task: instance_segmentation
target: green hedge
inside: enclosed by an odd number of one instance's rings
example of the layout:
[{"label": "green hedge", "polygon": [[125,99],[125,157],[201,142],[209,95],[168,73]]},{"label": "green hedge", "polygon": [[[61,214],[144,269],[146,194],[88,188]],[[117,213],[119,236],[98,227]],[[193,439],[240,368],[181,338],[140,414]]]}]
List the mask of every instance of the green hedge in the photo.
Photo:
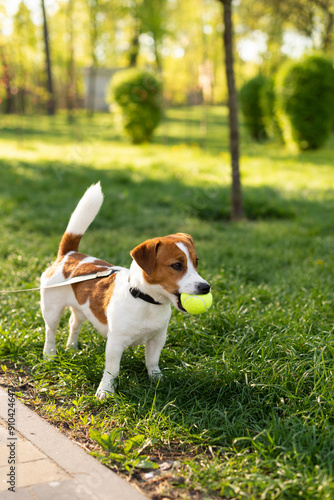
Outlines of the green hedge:
[{"label": "green hedge", "polygon": [[261,96],[263,89],[267,82],[267,78],[261,75],[258,75],[245,83],[240,89],[239,96],[240,107],[244,116],[245,124],[252,138],[258,141],[266,139],[267,135],[265,124],[265,116],[263,108],[261,104]]},{"label": "green hedge", "polygon": [[133,143],[138,144],[150,140],[155,129],[160,123],[162,116],[161,84],[159,79],[152,73],[148,71],[135,69],[128,69],[115,74],[110,83],[107,93],[107,99],[110,104],[117,103],[122,119],[124,130],[131,138]]},{"label": "green hedge", "polygon": [[268,77],[261,90],[260,97],[260,103],[264,119],[265,128],[268,135],[277,139],[282,143],[284,142],[276,111],[276,105],[275,82],[272,77]]},{"label": "green hedge", "polygon": [[275,87],[277,113],[285,142],[296,144],[300,150],[319,148],[324,144],[331,132],[334,118],[334,70],[332,62],[323,56],[316,55],[306,57],[298,62],[290,62],[283,66],[277,76]]}]

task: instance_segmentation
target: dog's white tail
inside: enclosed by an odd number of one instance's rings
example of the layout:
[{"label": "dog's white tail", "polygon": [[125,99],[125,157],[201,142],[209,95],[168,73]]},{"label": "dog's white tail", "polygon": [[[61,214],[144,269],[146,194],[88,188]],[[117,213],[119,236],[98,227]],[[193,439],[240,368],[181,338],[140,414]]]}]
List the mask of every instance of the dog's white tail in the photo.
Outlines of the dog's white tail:
[{"label": "dog's white tail", "polygon": [[76,208],[72,214],[66,230],[67,233],[78,235],[83,235],[96,216],[99,211],[103,201],[103,195],[101,189],[100,182],[89,187],[79,202]]},{"label": "dog's white tail", "polygon": [[62,257],[70,251],[77,251],[78,249],[81,238],[98,213],[103,202],[103,195],[100,184],[100,182],[89,187],[83,196],[72,214],[66,230],[60,243],[58,257]]}]

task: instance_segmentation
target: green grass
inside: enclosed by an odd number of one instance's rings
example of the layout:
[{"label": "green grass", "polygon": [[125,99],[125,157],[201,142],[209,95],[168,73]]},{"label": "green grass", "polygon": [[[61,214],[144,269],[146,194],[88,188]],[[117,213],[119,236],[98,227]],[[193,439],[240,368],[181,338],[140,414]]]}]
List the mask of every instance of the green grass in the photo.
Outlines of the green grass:
[{"label": "green grass", "polygon": [[[146,375],[143,347],[128,349],[123,355],[117,393],[102,403],[93,398],[104,367],[104,341],[88,323],[83,326],[79,353],[65,352],[68,314],[62,319],[58,336],[59,356],[55,362],[43,362],[44,326],[36,293],[1,296],[0,364],[9,366],[5,377],[19,385],[27,373],[33,387],[21,386],[22,398],[77,439],[92,444],[89,434],[98,440],[94,453],[105,463],[129,475],[155,498],[172,497],[272,499],[332,499],[334,495],[333,467],[334,461],[334,285],[334,139],[321,151],[293,154],[273,142],[260,145],[251,142],[242,129],[242,179],[247,220],[237,224],[229,223],[229,161],[225,108],[203,109],[172,109],[152,144],[133,147],[119,137],[108,115],[97,115],[92,121],[81,115],[71,128],[64,117],[46,118],[1,117],[0,150],[1,185],[0,190],[0,276],[3,289],[37,287],[40,274],[53,259],[70,214],[88,185],[101,179],[106,199],[101,211],[83,239],[80,250],[121,265],[130,265],[129,250],[148,237],[182,231],[193,234],[200,259],[200,272],[213,286],[214,304],[209,313],[196,317],[173,312],[167,342],[160,361],[165,377],[156,385]],[[159,463],[169,460],[175,461],[170,478],[159,487],[149,486],[140,466],[152,459]],[[207,112],[207,129],[200,123]]]}]

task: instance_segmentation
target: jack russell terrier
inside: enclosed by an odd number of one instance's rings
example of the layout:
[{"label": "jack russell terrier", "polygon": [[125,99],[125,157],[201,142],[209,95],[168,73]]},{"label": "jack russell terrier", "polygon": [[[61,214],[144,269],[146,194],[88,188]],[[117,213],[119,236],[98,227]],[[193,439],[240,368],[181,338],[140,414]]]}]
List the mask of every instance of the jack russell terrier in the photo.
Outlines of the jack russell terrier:
[{"label": "jack russell terrier", "polygon": [[[101,400],[115,390],[115,380],[119,372],[122,353],[128,347],[145,343],[145,352],[146,366],[150,377],[160,377],[159,360],[161,351],[166,341],[167,330],[171,314],[171,302],[179,311],[185,311],[181,304],[180,297],[181,293],[194,294],[207,294],[210,290],[210,285],[197,272],[198,259],[195,251],[193,238],[187,234],[181,233],[150,239],[136,246],[130,253],[133,260],[130,269],[114,266],[104,261],[78,252],[79,243],[83,235],[96,216],[103,202],[103,195],[99,183],[90,187],[79,202],[71,217],[66,230],[61,240],[56,261],[41,276],[41,308],[46,327],[46,336],[44,348],[44,358],[48,359],[56,356],[56,331],[64,309],[67,305],[72,310],[69,322],[70,332],[66,347],[77,348],[80,328],[83,321],[88,319],[107,340],[105,367],[102,379],[96,393],[96,397]],[[108,275],[58,287],[51,287],[72,278],[102,272]]]}]

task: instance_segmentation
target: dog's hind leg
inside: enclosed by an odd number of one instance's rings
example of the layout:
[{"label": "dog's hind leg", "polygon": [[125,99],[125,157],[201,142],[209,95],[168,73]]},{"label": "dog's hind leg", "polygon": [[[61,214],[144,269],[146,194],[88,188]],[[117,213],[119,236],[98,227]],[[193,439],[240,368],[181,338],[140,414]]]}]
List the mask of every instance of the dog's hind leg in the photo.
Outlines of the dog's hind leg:
[{"label": "dog's hind leg", "polygon": [[44,301],[42,301],[42,312],[46,327],[45,332],[45,341],[43,353],[45,359],[53,358],[57,355],[56,346],[56,334],[58,325],[63,312],[64,307],[45,307]]},{"label": "dog's hind leg", "polygon": [[70,307],[71,313],[70,319],[69,322],[70,331],[66,346],[66,348],[78,349],[78,339],[80,331],[81,326],[84,320],[86,319],[83,313],[79,310],[73,307]]}]

